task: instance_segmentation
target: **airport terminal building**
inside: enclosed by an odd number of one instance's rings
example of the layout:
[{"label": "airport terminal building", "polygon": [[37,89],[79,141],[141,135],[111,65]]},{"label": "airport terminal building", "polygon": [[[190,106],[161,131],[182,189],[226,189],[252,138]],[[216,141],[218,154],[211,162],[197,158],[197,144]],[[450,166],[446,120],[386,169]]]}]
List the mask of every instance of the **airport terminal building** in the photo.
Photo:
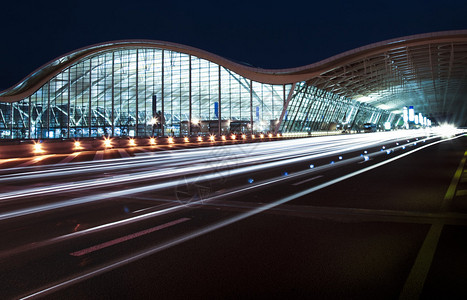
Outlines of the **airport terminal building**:
[{"label": "airport terminal building", "polygon": [[[173,43],[143,40],[129,40],[105,43],[79,49],[48,63],[32,73],[18,84],[0,93],[0,139],[43,139],[128,136],[133,137],[166,136],[220,135],[232,132],[256,133],[277,132],[305,132],[339,130],[346,129],[357,130],[365,123],[382,124],[390,122],[393,127],[402,123],[401,108],[393,98],[399,86],[400,93],[407,93],[410,83],[402,74],[393,74],[397,61],[394,53],[399,45],[388,42],[378,43],[350,51],[315,64],[291,69],[267,70],[236,63],[203,50]],[[407,50],[413,43],[419,45],[428,38],[420,35],[405,40]],[[381,67],[379,58],[385,52],[384,63]],[[437,42],[429,35],[427,45]],[[372,99],[372,94],[380,97],[371,101],[358,99]],[[400,84],[403,80],[407,81],[401,91]],[[387,75],[380,74],[385,68]],[[447,37],[452,39],[452,33]]]}]

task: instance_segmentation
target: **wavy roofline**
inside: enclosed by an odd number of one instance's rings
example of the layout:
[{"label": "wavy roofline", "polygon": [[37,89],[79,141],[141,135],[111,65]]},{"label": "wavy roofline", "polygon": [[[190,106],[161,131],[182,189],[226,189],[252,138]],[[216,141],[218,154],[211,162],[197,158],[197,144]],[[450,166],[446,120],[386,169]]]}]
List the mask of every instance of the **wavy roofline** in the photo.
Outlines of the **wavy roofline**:
[{"label": "wavy roofline", "polygon": [[191,55],[207,60],[222,66],[246,78],[263,83],[274,84],[289,84],[302,81],[307,81],[316,77],[325,72],[340,66],[373,54],[383,53],[388,50],[410,46],[423,45],[440,42],[467,42],[467,30],[453,30],[419,34],[395,38],[352,49],[311,64],[299,67],[280,69],[264,69],[240,64],[213,53],[197,48],[177,43],[154,40],[119,40],[95,44],[77,49],[52,60],[38,68],[16,84],[9,88],[0,92],[0,102],[17,102],[31,95],[56,75],[79,61],[97,53],[120,48],[155,48],[169,50]]}]

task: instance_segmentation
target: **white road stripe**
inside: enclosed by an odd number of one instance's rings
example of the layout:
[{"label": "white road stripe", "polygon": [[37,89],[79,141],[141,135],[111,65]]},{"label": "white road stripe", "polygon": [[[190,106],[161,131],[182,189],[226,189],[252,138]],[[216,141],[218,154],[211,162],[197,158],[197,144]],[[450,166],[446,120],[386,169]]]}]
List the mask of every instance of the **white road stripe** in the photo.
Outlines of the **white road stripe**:
[{"label": "white road stripe", "polygon": [[130,157],[130,156],[125,149],[124,149],[118,148],[120,149],[117,149],[119,153],[122,158]]},{"label": "white road stripe", "polygon": [[104,152],[103,150],[99,150],[98,152],[97,150],[93,160],[102,160],[103,158]]},{"label": "white road stripe", "polygon": [[80,154],[80,152],[76,152],[69,155],[61,161],[58,163],[61,164],[67,163],[71,161]]},{"label": "white road stripe", "polygon": [[312,178],[311,178],[295,183],[291,184],[295,186],[300,185],[307,182],[323,177],[323,175],[318,175],[320,176],[316,176]]}]

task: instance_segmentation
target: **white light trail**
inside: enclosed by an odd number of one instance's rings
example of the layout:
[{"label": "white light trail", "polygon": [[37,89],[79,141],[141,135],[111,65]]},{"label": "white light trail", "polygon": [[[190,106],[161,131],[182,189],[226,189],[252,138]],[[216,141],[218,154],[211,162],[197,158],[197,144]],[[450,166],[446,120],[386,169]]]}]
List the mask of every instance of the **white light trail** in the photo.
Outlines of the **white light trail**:
[{"label": "white light trail", "polygon": [[[281,141],[277,144],[271,143],[266,143],[263,151],[254,151],[259,154],[255,156],[247,152],[228,160],[222,155],[217,156],[218,161],[211,159],[210,163],[200,162],[193,165],[193,154],[188,151],[181,152],[184,157],[176,159],[181,165],[177,168],[169,167],[161,167],[155,171],[132,173],[96,180],[85,180],[78,182],[41,187],[20,190],[0,194],[0,201],[7,201],[20,198],[49,195],[76,190],[81,191],[92,188],[103,187],[129,182],[153,179],[164,179],[193,174],[203,174],[203,175],[157,183],[144,186],[111,192],[106,192],[17,210],[0,213],[0,220],[4,220],[31,214],[93,202],[116,197],[122,197],[145,192],[172,188],[182,184],[188,184],[201,181],[213,180],[222,176],[229,176],[245,174],[275,167],[283,166],[294,163],[310,161],[315,159],[371,146],[382,142],[386,142],[400,136],[393,134],[369,134],[365,135],[357,135],[351,139],[341,137],[327,137],[301,140]],[[190,163],[186,167],[180,162],[184,159]],[[201,151],[193,151],[205,155],[207,150]],[[174,159],[175,153],[171,153],[171,159]],[[408,138],[408,134],[404,134],[403,138]],[[413,132],[410,137],[416,137]]]},{"label": "white light trail", "polygon": [[72,278],[43,288],[38,291],[24,296],[20,299],[30,299],[44,296],[63,288],[83,281],[90,278],[104,273],[141,259],[190,240],[232,224],[280,205],[291,201],[332,185],[382,166],[426,148],[449,140],[461,137],[459,136],[448,139],[437,141],[430,144],[424,145],[402,154],[351,173],[323,183],[313,187],[256,208],[244,213],[226,219],[213,224],[207,227],[202,228],[175,238],[167,242],[150,249],[147,249],[100,267],[95,268],[85,273],[80,274]]}]

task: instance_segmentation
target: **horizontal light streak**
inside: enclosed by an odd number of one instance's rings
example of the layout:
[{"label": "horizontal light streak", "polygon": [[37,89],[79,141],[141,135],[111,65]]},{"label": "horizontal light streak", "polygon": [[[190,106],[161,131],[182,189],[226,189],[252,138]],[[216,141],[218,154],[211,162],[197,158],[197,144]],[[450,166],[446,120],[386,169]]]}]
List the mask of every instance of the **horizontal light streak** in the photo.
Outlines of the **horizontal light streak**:
[{"label": "horizontal light streak", "polygon": [[[220,171],[217,169],[212,173],[180,179],[133,188],[111,192],[106,192],[43,205],[2,213],[0,215],[0,220],[4,220],[66,207],[74,206],[116,197],[125,197],[134,194],[165,189],[197,182],[213,180],[224,177],[246,174],[263,170],[311,160],[324,156],[341,153],[342,149],[338,149],[333,151],[328,151],[317,154],[303,156],[269,162],[264,162],[257,165],[253,165]],[[41,190],[30,191],[24,194],[16,194],[8,197],[12,198],[24,197],[41,193],[55,192],[62,191],[65,187],[63,186]],[[191,167],[180,170],[168,170],[167,172],[173,175],[187,174],[190,170],[198,173],[209,168],[205,167]],[[124,182],[130,179],[134,180],[140,177],[127,175],[123,178],[118,178],[119,181]],[[105,184],[115,183],[116,179],[110,178]],[[231,163],[236,166],[240,162],[227,162],[227,164]],[[86,187],[89,183],[81,183],[80,186]],[[356,149],[360,148],[362,144],[353,147]],[[248,162],[248,159],[242,159],[243,163]],[[67,189],[73,189],[70,185]]]},{"label": "horizontal light streak", "polygon": [[453,138],[437,141],[406,152],[402,154],[351,173],[323,183],[313,187],[256,208],[244,213],[231,217],[208,226],[183,235],[172,240],[152,248],[145,250],[111,263],[105,266],[99,267],[85,273],[78,275],[73,278],[43,288],[35,293],[24,296],[22,299],[29,299],[37,297],[42,297],[60,289],[77,283],[123,266],[185,242],[229,225],[278,206],[309,194],[316,191],[372,170],[419,151],[439,143],[458,138],[460,137],[453,137]]}]

